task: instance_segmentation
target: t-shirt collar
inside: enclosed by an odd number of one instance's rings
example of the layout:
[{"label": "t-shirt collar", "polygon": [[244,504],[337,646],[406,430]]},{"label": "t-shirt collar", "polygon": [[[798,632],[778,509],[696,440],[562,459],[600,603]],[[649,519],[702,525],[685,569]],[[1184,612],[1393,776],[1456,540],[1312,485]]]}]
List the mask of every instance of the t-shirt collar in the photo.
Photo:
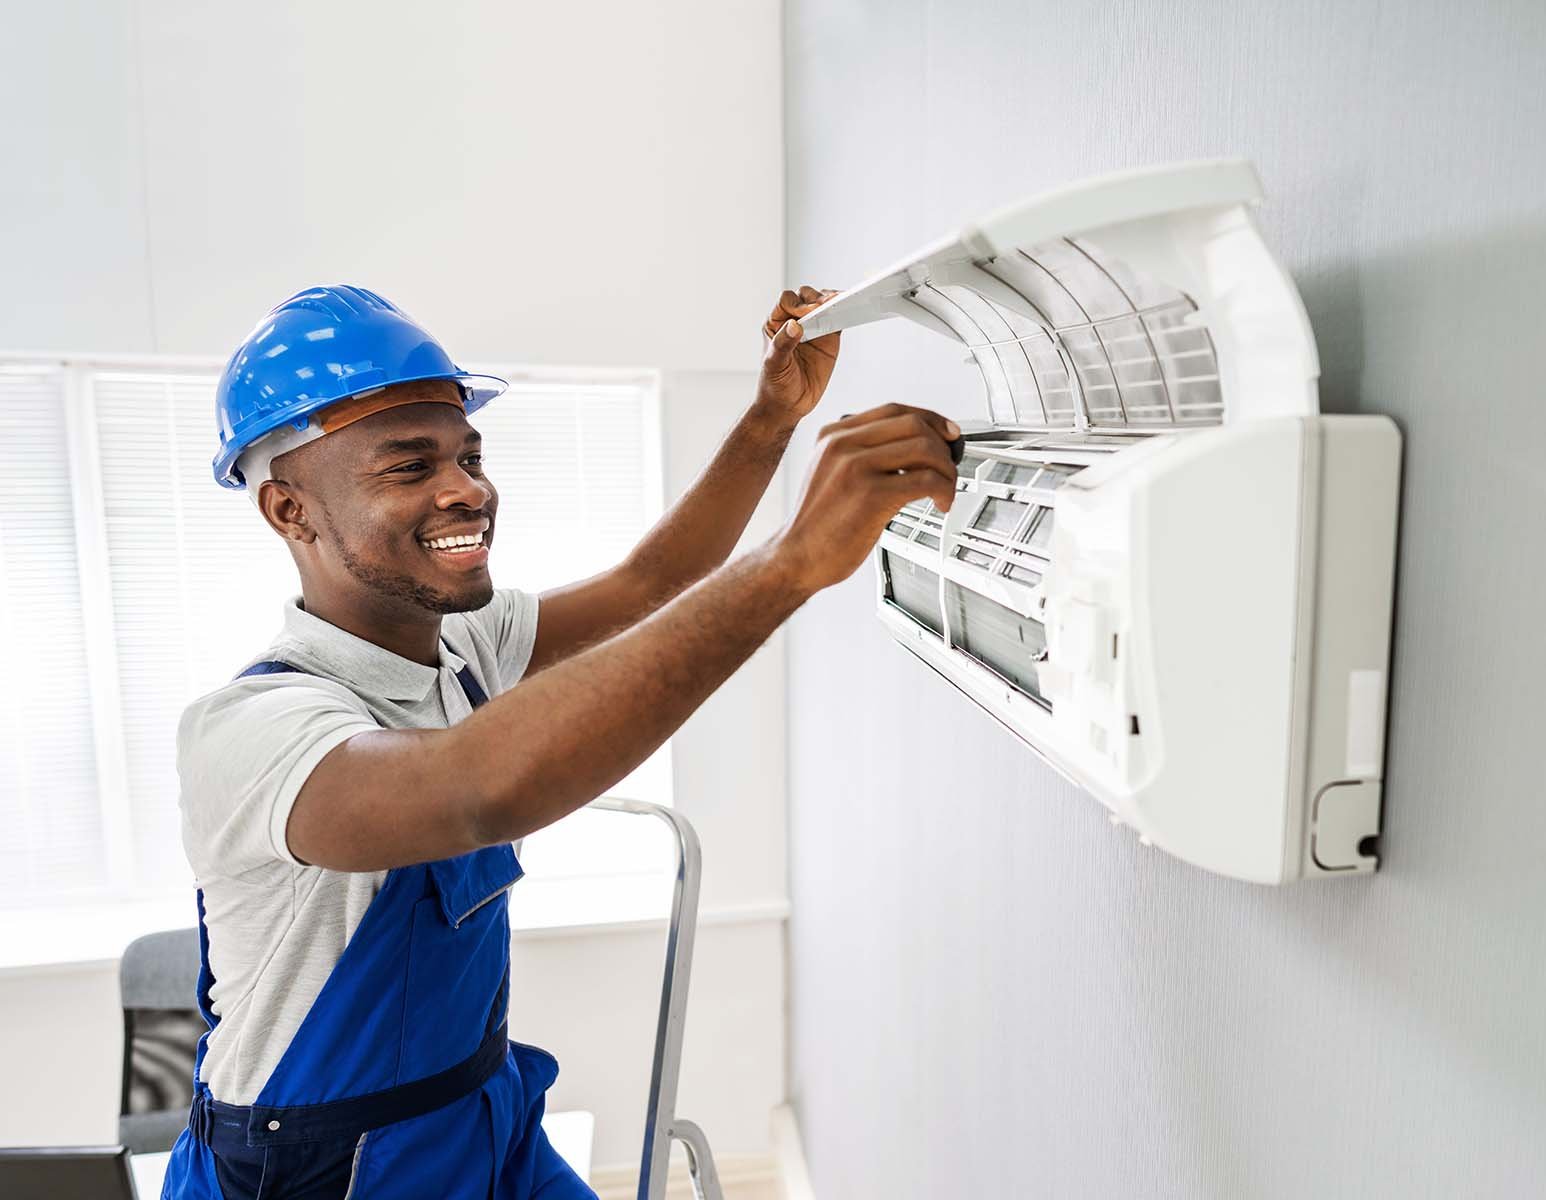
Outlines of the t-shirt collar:
[{"label": "t-shirt collar", "polygon": [[[421,701],[438,680],[439,669],[410,660],[374,643],[359,637],[304,610],[299,595],[284,602],[284,632],[300,643],[352,690],[374,694],[395,701]],[[440,667],[456,673],[463,669],[466,661],[451,651],[442,638],[439,645]]]}]

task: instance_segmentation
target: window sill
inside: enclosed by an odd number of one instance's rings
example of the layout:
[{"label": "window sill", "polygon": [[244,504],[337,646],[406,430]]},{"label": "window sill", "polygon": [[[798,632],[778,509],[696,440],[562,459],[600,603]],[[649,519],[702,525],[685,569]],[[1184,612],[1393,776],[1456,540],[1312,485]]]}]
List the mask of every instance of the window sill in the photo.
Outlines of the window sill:
[{"label": "window sill", "polygon": [[[115,965],[127,944],[145,933],[191,926],[196,912],[191,897],[180,895],[150,900],[118,901],[0,912],[0,977],[92,970]],[[666,923],[670,910],[672,878],[656,874],[557,879],[524,877],[511,892],[512,937],[519,940],[628,931]],[[733,924],[785,919],[788,914],[788,903],[782,899],[700,912],[699,925]]]},{"label": "window sill", "polygon": [[622,874],[606,876],[551,878],[527,875],[510,892],[510,919],[513,934],[586,925],[659,920],[669,916],[673,878],[660,874]]},{"label": "window sill", "polygon": [[45,973],[92,969],[116,963],[126,945],[144,933],[190,926],[196,919],[195,900],[188,894],[145,900],[109,900],[0,912],[0,977],[14,972]]}]

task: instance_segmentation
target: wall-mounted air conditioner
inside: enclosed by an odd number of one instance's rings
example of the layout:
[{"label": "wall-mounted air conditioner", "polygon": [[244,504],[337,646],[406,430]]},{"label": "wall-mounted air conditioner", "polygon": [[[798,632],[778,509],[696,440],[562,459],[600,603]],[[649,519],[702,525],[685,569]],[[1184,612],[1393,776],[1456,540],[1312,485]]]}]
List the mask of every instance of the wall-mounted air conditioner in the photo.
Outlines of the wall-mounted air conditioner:
[{"label": "wall-mounted air conditioner", "polygon": [[1387,417],[1319,414],[1315,340],[1294,284],[1264,243],[1250,213],[1262,191],[1249,163],[1220,161],[1130,172],[1071,187],[999,212],[831,300],[803,321],[807,338],[897,315],[966,345],[986,384],[986,424],[963,423],[966,440],[956,499],[948,515],[924,501],[899,511],[877,545],[881,621],[900,641],[1150,843],[1208,870],[1260,883],[1371,872],[1377,864],[1400,451],[1400,433]]}]

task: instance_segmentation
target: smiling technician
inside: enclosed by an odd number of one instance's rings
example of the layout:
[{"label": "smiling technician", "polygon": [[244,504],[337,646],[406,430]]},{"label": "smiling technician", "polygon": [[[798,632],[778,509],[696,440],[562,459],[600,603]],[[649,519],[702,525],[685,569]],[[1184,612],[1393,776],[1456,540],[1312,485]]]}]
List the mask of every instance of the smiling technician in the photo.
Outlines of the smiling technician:
[{"label": "smiling technician", "polygon": [[956,475],[946,442],[960,431],[939,415],[891,404],[825,428],[795,517],[770,541],[724,566],[800,420],[820,399],[837,360],[837,334],[802,345],[797,321],[823,298],[810,288],[784,293],[763,330],[768,339],[756,396],[697,481],[617,568],[538,597],[494,587],[486,565],[499,505],[468,416],[504,389],[504,381],[463,373],[429,334],[383,297],[353,286],[327,286],[298,293],[270,312],[232,357],[218,386],[216,480],[248,491],[268,525],[286,541],[300,575],[301,596],[285,604],[283,632],[237,678],[186,709],[177,740],[185,846],[200,886],[202,1038],[189,1126],[174,1147],[164,1198],[569,1198],[594,1196],[549,1146],[539,1124],[558,1065],[547,1052],[506,1039],[510,976],[507,892],[522,874],[510,843],[587,804],[643,762],[808,596],[854,572],[898,507],[920,496],[948,509]]}]

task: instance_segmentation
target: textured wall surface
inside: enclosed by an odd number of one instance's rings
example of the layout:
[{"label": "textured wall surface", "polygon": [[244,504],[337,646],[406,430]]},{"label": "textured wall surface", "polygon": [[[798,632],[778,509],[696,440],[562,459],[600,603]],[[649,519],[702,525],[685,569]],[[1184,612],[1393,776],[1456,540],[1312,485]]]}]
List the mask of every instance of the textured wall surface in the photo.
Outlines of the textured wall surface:
[{"label": "textured wall surface", "polygon": [[[853,282],[983,210],[1105,169],[1230,153],[1254,159],[1269,193],[1262,228],[1303,291],[1322,351],[1324,408],[1393,414],[1407,437],[1382,873],[1369,880],[1263,889],[1212,877],[1138,845],[949,687],[881,634],[867,569],[799,614],[791,635],[792,1086],[817,1192],[824,1197],[1213,1197],[1546,1195],[1546,807],[1542,784],[1546,479],[1541,288],[1546,264],[1546,7],[1521,4],[1100,4],[789,1],[786,18],[789,276],[834,286]],[[896,399],[976,416],[981,386],[958,352],[912,327],[850,332],[824,414]]]}]

